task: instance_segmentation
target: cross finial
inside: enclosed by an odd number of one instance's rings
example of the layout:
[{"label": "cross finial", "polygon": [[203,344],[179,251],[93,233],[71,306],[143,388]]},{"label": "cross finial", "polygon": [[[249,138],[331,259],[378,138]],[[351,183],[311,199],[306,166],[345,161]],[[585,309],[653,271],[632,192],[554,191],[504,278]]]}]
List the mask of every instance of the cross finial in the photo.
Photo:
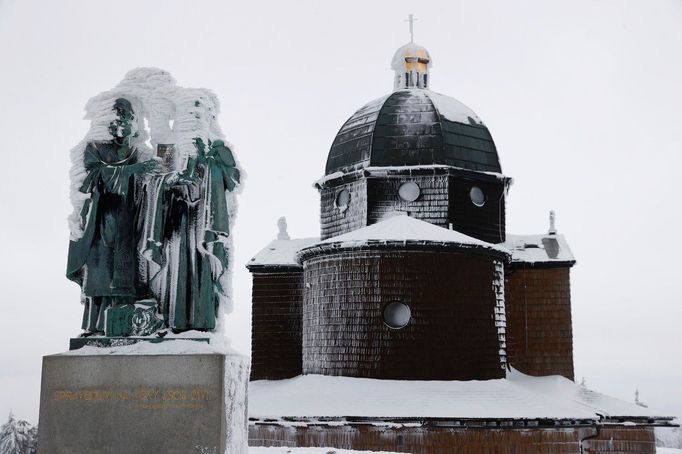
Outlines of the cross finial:
[{"label": "cross finial", "polygon": [[411,39],[411,41],[409,42],[413,43],[414,42],[413,37],[414,39],[414,30],[413,25],[414,27],[414,21],[418,20],[415,18],[414,18],[413,14],[409,14],[408,19],[404,20],[407,22],[409,22],[409,28]]}]

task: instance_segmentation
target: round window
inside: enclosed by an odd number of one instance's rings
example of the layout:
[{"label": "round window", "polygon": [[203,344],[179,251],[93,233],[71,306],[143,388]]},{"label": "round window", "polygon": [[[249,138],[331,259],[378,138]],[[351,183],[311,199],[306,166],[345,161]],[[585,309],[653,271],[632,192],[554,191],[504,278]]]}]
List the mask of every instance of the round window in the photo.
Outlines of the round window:
[{"label": "round window", "polygon": [[338,192],[335,200],[335,204],[337,208],[343,212],[347,209],[350,201],[350,192],[346,189],[344,189]]},{"label": "round window", "polygon": [[472,202],[475,206],[482,207],[486,203],[486,199],[485,194],[482,189],[477,186],[473,186],[470,190],[469,195]]},{"label": "round window", "polygon": [[412,182],[406,182],[401,184],[398,192],[401,199],[406,202],[413,202],[419,197],[420,193],[420,188],[416,183]]},{"label": "round window", "polygon": [[398,301],[394,301],[385,306],[383,313],[383,319],[385,324],[392,329],[399,329],[404,327],[409,323],[411,315],[411,311],[408,305]]}]

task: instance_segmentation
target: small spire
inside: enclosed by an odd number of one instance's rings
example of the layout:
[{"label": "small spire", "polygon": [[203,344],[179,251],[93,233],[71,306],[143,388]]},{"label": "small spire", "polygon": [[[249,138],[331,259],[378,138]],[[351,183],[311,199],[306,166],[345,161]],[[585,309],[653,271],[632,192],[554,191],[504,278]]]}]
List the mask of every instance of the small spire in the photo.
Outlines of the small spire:
[{"label": "small spire", "polygon": [[549,232],[548,230],[549,235],[555,235],[557,232],[555,224],[556,219],[556,215],[555,211],[551,210],[550,209],[549,216]]},{"label": "small spire", "polygon": [[409,23],[410,41],[412,43],[414,43],[414,21],[419,20],[415,18],[414,18],[413,14],[410,13],[408,17],[405,21]]},{"label": "small spire", "polygon": [[394,90],[418,88],[424,89],[428,89],[429,83],[429,77],[428,72],[431,65],[431,58],[428,52],[424,47],[414,43],[414,21],[418,20],[410,13],[408,17],[405,21],[409,23],[410,38],[410,42],[402,46],[395,52],[391,62],[391,69],[395,71],[394,84]]},{"label": "small spire", "polygon": [[290,240],[290,237],[287,231],[287,223],[286,218],[283,216],[278,219],[277,224],[279,230],[277,238],[279,240]]},{"label": "small spire", "polygon": [[580,386],[585,387],[586,387],[586,381],[585,377],[582,377],[581,381]]},{"label": "small spire", "polygon": [[639,392],[637,388],[635,391],[635,404],[641,407],[648,408],[648,406],[639,400]]}]

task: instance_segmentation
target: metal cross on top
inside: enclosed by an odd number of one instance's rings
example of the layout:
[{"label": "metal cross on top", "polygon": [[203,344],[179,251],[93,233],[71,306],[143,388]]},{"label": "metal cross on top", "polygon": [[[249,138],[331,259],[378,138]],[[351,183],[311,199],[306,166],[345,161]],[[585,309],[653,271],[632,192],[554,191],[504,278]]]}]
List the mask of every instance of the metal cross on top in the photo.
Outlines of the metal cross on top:
[{"label": "metal cross on top", "polygon": [[409,22],[409,28],[411,39],[411,41],[409,42],[413,43],[414,42],[413,37],[414,37],[414,33],[413,29],[414,21],[419,20],[415,18],[414,18],[413,14],[409,14],[408,19],[404,20],[407,22]]}]

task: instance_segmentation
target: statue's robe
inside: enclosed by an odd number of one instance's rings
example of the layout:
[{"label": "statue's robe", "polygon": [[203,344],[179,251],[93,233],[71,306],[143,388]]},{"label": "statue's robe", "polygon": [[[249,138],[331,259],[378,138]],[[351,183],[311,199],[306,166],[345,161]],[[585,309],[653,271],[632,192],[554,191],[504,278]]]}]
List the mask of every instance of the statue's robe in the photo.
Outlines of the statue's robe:
[{"label": "statue's robe", "polygon": [[149,267],[150,288],[160,303],[162,313],[168,327],[176,331],[191,330],[213,330],[216,325],[216,317],[220,301],[226,294],[221,282],[228,265],[229,213],[226,200],[226,191],[232,191],[239,180],[239,173],[231,152],[221,141],[215,141],[206,153],[200,148],[198,158],[190,160],[190,167],[177,182],[168,184],[169,176],[151,176],[145,187],[146,198],[143,255],[157,265]]},{"label": "statue's robe", "polygon": [[110,142],[87,144],[84,154],[84,164],[87,175],[79,191],[91,195],[86,201],[81,212],[83,234],[81,238],[70,242],[66,276],[81,285],[85,303],[83,330],[95,332],[104,332],[104,310],[112,305],[132,302],[144,291],[137,279],[137,257],[135,224],[134,176],[134,166],[137,162],[137,153],[126,146]]}]

